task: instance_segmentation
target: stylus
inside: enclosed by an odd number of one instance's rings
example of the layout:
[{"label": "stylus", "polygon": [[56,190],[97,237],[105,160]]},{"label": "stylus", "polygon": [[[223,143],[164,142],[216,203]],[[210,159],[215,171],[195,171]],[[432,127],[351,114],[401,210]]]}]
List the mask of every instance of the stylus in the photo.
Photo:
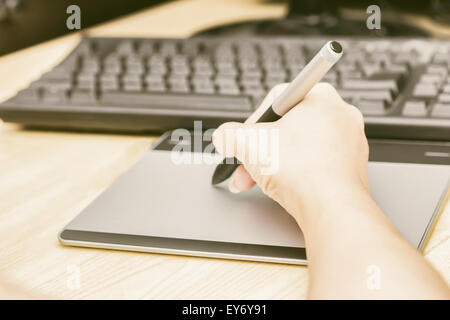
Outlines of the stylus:
[{"label": "stylus", "polygon": [[[279,119],[302,100],[315,84],[319,82],[332,66],[339,60],[343,53],[343,49],[340,43],[336,41],[328,41],[301,71],[281,94],[277,97],[273,103],[261,116],[256,122],[272,122]],[[230,177],[239,165],[238,160],[234,158],[233,159],[225,158],[216,168],[213,175],[212,180],[213,185],[223,182]]]}]

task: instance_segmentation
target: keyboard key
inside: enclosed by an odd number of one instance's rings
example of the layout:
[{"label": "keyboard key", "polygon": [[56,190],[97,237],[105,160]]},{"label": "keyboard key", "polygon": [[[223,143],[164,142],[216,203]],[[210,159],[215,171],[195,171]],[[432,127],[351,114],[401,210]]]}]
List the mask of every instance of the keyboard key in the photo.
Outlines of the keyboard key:
[{"label": "keyboard key", "polygon": [[363,64],[361,67],[366,77],[370,77],[375,74],[380,72],[382,70],[380,65],[379,64],[375,64],[369,63],[371,64]]},{"label": "keyboard key", "polygon": [[229,68],[218,69],[217,76],[230,76],[237,77],[237,76],[239,73],[237,69],[233,67]]},{"label": "keyboard key", "polygon": [[431,114],[432,117],[445,118],[450,118],[450,104],[444,104],[438,103],[433,106]]},{"label": "keyboard key", "polygon": [[411,67],[417,64],[418,62],[418,55],[416,52],[410,51],[408,52],[402,52],[401,54],[397,54],[393,59],[393,61],[394,63],[405,64],[409,67]]},{"label": "keyboard key", "polygon": [[134,47],[134,43],[131,41],[124,41],[119,44],[118,45],[116,50],[119,55],[126,56],[131,55],[133,54],[135,49]]},{"label": "keyboard key", "polygon": [[170,90],[174,92],[177,92],[186,93],[190,91],[190,88],[187,82],[175,82],[170,85]]},{"label": "keyboard key", "polygon": [[422,117],[426,117],[428,113],[428,112],[425,101],[407,101],[404,106],[402,112],[404,116]]},{"label": "keyboard key", "polygon": [[443,93],[438,96],[438,101],[442,103],[449,103],[450,105],[450,93]]},{"label": "keyboard key", "polygon": [[99,72],[101,68],[101,64],[99,59],[97,57],[93,58],[95,57],[91,58],[86,58],[83,60],[82,61],[82,70],[84,70],[86,72],[93,73],[97,73]]},{"label": "keyboard key", "polygon": [[144,90],[143,89],[143,87],[142,82],[138,81],[132,81],[128,82],[124,82],[123,84],[123,87],[124,91],[136,91],[136,92]]},{"label": "keyboard key", "polygon": [[344,100],[348,99],[351,100],[356,100],[356,101],[364,99],[371,100],[383,100],[387,102],[387,103],[391,103],[392,101],[392,94],[390,90],[356,90],[342,89],[337,90]]},{"label": "keyboard key", "polygon": [[40,89],[34,88],[28,88],[18,92],[16,96],[11,99],[16,103],[37,103],[40,99]]},{"label": "keyboard key", "polygon": [[117,62],[113,63],[109,63],[104,65],[104,67],[103,72],[109,74],[119,74],[123,71],[122,66],[120,62]]},{"label": "keyboard key", "polygon": [[41,95],[42,102],[48,104],[57,104],[66,102],[67,98],[67,90],[56,87],[48,87],[44,89],[43,88]]},{"label": "keyboard key", "polygon": [[240,90],[238,86],[234,84],[231,84],[223,83],[218,85],[218,90],[219,94],[228,95],[238,95],[240,94]]},{"label": "keyboard key", "polygon": [[265,86],[270,89],[271,88],[278,84],[286,82],[286,77],[267,77],[264,81]]},{"label": "keyboard key", "polygon": [[194,42],[188,42],[180,44],[180,51],[184,54],[188,55],[189,56],[193,56],[197,55],[200,49],[198,44]]},{"label": "keyboard key", "polygon": [[392,80],[369,80],[357,79],[359,80],[351,79],[343,79],[341,83],[342,88],[347,89],[365,89],[372,90],[389,89],[395,92],[398,92],[398,87],[396,81]]},{"label": "keyboard key", "polygon": [[408,65],[406,64],[387,64],[385,67],[388,71],[394,73],[407,74],[409,70]]},{"label": "keyboard key", "polygon": [[152,92],[163,92],[167,90],[167,88],[165,84],[163,83],[159,83],[155,82],[157,83],[147,83],[146,90]]},{"label": "keyboard key", "polygon": [[338,70],[344,77],[346,73],[349,72],[357,71],[357,67],[355,63],[351,62],[349,62],[341,61],[341,62],[335,65],[336,70]]},{"label": "keyboard key", "polygon": [[175,56],[179,51],[179,47],[177,43],[175,42],[163,42],[161,46],[159,52],[160,50],[160,54],[164,56]]},{"label": "keyboard key", "polygon": [[77,89],[88,90],[92,91],[96,90],[96,81],[94,80],[85,80],[83,81],[78,81],[76,87]]},{"label": "keyboard key", "polygon": [[67,91],[71,89],[72,87],[72,83],[68,81],[56,79],[41,79],[32,83],[29,87],[35,88],[39,88],[46,89],[51,91],[58,90],[63,90]]},{"label": "keyboard key", "polygon": [[432,83],[420,83],[415,86],[413,93],[414,98],[433,98],[437,95],[438,91],[438,89],[436,85]]},{"label": "keyboard key", "polygon": [[420,79],[420,82],[423,83],[432,83],[438,86],[442,83],[443,77],[439,74],[423,74]]},{"label": "keyboard key", "polygon": [[357,102],[356,107],[360,110],[363,115],[375,115],[380,116],[385,114],[386,112],[386,102],[383,100],[370,100],[362,99]]},{"label": "keyboard key", "polygon": [[340,75],[343,77],[341,78],[354,80],[357,79],[363,79],[364,77],[363,72],[359,71],[348,71]]},{"label": "keyboard key", "polygon": [[198,68],[212,68],[212,65],[210,57],[203,55],[199,55],[193,59],[192,64],[196,70],[197,67]]},{"label": "keyboard key", "polygon": [[147,65],[150,70],[157,68],[166,68],[165,64],[166,60],[166,58],[158,54],[152,54],[147,60]]},{"label": "keyboard key", "polygon": [[284,71],[284,67],[281,61],[281,60],[279,61],[267,61],[263,62],[262,68],[266,70],[267,73],[275,72]]},{"label": "keyboard key", "polygon": [[119,82],[117,81],[102,81],[100,84],[100,89],[103,91],[114,91],[119,90]]},{"label": "keyboard key", "polygon": [[393,80],[401,87],[403,84],[406,74],[401,72],[395,72],[391,70],[387,71],[382,71],[374,74],[367,78],[374,81],[379,80]]},{"label": "keyboard key", "polygon": [[151,55],[154,51],[154,43],[150,41],[143,41],[139,46],[137,51],[139,56],[147,56]]},{"label": "keyboard key", "polygon": [[125,82],[135,82],[137,83],[142,81],[142,79],[140,75],[131,73],[127,73],[122,76],[122,81]]},{"label": "keyboard key", "polygon": [[322,79],[323,81],[328,82],[333,82],[338,80],[338,74],[335,72],[329,71]]},{"label": "keyboard key", "polygon": [[170,75],[168,79],[167,80],[168,83],[172,85],[178,84],[182,85],[186,85],[188,84],[188,80],[186,76],[184,75],[172,75],[174,74]]},{"label": "keyboard key", "polygon": [[74,50],[80,55],[84,55],[89,56],[94,54],[95,50],[93,43],[91,41],[81,42],[80,45]]},{"label": "keyboard key", "polygon": [[72,91],[70,98],[70,102],[73,104],[81,104],[81,105],[85,104],[89,104],[96,103],[97,99],[96,93],[92,90],[87,90],[77,89]]},{"label": "keyboard key", "polygon": [[178,55],[174,56],[170,59],[170,63],[172,67],[184,66],[188,66],[189,62],[189,60],[188,56],[181,54],[176,54]]},{"label": "keyboard key", "polygon": [[151,74],[147,74],[149,75],[145,76],[144,81],[147,83],[164,83],[165,81],[163,76],[158,74],[159,75]]},{"label": "keyboard key", "polygon": [[205,75],[212,76],[214,73],[214,71],[212,67],[206,66],[197,66],[196,68],[195,66],[194,73],[196,75]]},{"label": "keyboard key", "polygon": [[437,65],[428,65],[426,69],[426,72],[429,74],[438,74],[443,78],[445,78],[446,77],[448,73],[448,69],[444,66],[439,64]]},{"label": "keyboard key", "polygon": [[172,75],[176,75],[187,76],[191,73],[191,71],[188,65],[178,65],[180,66],[172,67],[171,72]]},{"label": "keyboard key", "polygon": [[194,92],[208,94],[214,94],[215,90],[214,86],[212,84],[204,83],[196,83],[198,84],[194,84]]},{"label": "keyboard key", "polygon": [[214,82],[219,85],[223,84],[227,84],[238,85],[237,81],[237,77],[233,75],[222,75],[218,74],[214,79]]},{"label": "keyboard key", "polygon": [[132,63],[134,64],[130,64],[126,65],[126,72],[130,74],[134,74],[141,75],[145,73],[145,67],[140,63]]},{"label": "keyboard key", "polygon": [[120,92],[107,92],[102,95],[100,102],[107,105],[132,106],[146,108],[156,108],[191,109],[197,109],[222,111],[226,110],[231,111],[252,111],[252,103],[248,97],[234,96],[199,95],[195,94],[163,94],[141,93],[137,94]]},{"label": "keyboard key", "polygon": [[73,80],[73,72],[67,69],[63,68],[59,69],[55,69],[42,75],[40,79],[41,80],[54,80],[72,82]]},{"label": "keyboard key", "polygon": [[247,75],[243,75],[240,77],[240,81],[242,85],[243,86],[261,86],[261,77],[259,76]]},{"label": "keyboard key", "polygon": [[115,82],[119,80],[119,78],[116,74],[108,73],[104,73],[106,74],[102,74],[99,79],[101,83],[102,82]]},{"label": "keyboard key", "polygon": [[441,63],[450,63],[450,57],[448,53],[440,52],[438,53],[436,53],[433,58],[433,62],[438,64]]}]

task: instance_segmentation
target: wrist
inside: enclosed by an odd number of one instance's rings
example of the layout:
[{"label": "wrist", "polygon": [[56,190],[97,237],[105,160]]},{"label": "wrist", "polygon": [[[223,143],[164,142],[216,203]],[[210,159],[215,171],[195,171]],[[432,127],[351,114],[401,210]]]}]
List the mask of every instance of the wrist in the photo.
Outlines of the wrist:
[{"label": "wrist", "polygon": [[328,224],[332,221],[338,220],[343,221],[348,221],[351,217],[351,212],[360,211],[367,211],[367,208],[376,205],[370,195],[368,188],[361,182],[357,181],[343,183],[342,181],[338,183],[328,183],[328,185],[315,188],[313,185],[309,185],[309,188],[299,188],[296,198],[301,200],[294,205],[291,213],[305,232],[312,224],[315,228],[323,224]]}]

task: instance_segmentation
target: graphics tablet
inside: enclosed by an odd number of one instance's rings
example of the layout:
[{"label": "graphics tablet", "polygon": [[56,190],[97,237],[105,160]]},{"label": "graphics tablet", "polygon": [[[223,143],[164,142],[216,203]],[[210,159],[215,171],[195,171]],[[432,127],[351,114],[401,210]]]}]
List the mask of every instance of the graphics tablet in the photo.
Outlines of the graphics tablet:
[{"label": "graphics tablet", "polygon": [[[59,241],[65,245],[221,258],[296,264],[306,264],[306,254],[302,232],[292,217],[276,203],[267,197],[257,188],[241,194],[231,194],[225,186],[211,187],[211,178],[215,164],[175,164],[165,134],[149,152],[115,182],[59,233]],[[446,165],[376,162],[369,162],[369,176],[371,195],[396,227],[411,244],[421,249],[446,196],[450,174],[450,166]],[[200,155],[194,152],[185,156],[192,157]]]}]

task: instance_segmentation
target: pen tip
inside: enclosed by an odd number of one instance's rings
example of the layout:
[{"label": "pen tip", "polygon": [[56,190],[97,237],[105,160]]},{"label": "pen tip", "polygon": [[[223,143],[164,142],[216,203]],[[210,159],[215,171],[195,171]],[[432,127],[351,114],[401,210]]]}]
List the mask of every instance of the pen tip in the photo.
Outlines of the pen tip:
[{"label": "pen tip", "polygon": [[213,174],[211,182],[212,185],[215,185],[221,182],[222,182],[221,178],[219,174],[217,174],[217,167]]},{"label": "pen tip", "polygon": [[211,185],[216,185],[226,180],[233,174],[236,169],[240,164],[241,163],[227,164],[222,163],[217,166],[213,174],[211,183],[213,184]]}]

